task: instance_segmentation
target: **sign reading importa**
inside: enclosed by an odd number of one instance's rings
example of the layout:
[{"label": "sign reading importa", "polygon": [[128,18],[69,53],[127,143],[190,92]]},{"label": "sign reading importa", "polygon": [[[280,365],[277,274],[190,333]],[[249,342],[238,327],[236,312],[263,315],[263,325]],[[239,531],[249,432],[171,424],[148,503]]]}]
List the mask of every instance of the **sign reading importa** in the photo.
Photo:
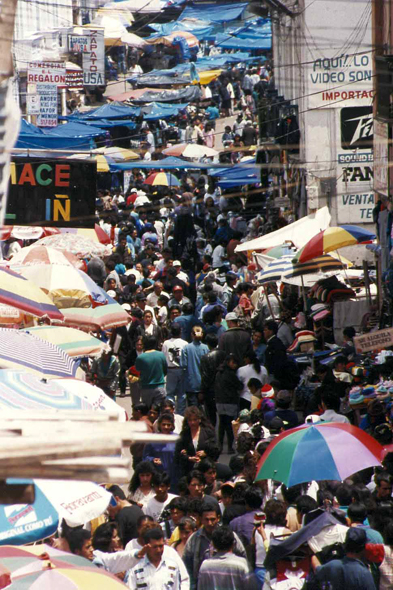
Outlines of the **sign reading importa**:
[{"label": "sign reading importa", "polygon": [[354,338],[354,342],[357,353],[363,353],[371,351],[381,350],[388,347],[393,346],[393,328],[388,328],[386,329],[368,333]]},{"label": "sign reading importa", "polygon": [[6,223],[14,225],[27,225],[94,228],[94,224],[96,189],[96,163],[91,161],[69,160],[55,160],[45,161],[41,159],[15,157],[11,163],[11,173],[6,215]]}]

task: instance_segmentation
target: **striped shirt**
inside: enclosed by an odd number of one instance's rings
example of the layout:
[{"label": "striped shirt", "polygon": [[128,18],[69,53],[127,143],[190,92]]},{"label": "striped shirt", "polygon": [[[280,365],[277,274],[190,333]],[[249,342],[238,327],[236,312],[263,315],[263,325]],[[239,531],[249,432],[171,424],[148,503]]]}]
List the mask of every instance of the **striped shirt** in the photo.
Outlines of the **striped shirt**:
[{"label": "striped shirt", "polygon": [[199,572],[198,581],[198,590],[229,590],[250,589],[254,587],[250,578],[250,570],[246,559],[238,556],[230,552],[219,552],[213,557],[205,560],[202,564]]}]

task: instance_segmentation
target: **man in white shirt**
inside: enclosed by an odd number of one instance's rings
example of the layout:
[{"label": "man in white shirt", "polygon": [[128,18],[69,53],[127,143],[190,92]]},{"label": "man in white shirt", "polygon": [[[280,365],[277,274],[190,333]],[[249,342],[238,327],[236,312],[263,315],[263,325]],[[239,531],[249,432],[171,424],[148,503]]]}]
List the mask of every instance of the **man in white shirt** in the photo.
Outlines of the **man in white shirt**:
[{"label": "man in white shirt", "polygon": [[165,541],[162,529],[155,528],[147,531],[144,536],[146,543],[146,555],[130,572],[128,583],[129,589],[136,590],[141,587],[145,590],[162,590],[165,588],[171,588],[171,590],[179,590],[183,587],[178,564],[172,559],[164,556]]},{"label": "man in white shirt", "polygon": [[183,415],[186,407],[186,398],[184,390],[184,374],[185,370],[180,365],[180,361],[182,350],[188,345],[187,341],[181,338],[181,327],[179,324],[173,323],[171,329],[171,338],[163,342],[162,350],[167,360],[168,369],[166,385],[166,393],[168,398],[176,403],[177,413]]},{"label": "man in white shirt", "polygon": [[340,399],[337,394],[333,391],[326,390],[322,393],[321,400],[321,406],[324,411],[320,416],[320,421],[331,422],[350,423],[349,419],[345,416],[338,413],[340,405]]},{"label": "man in white shirt", "polygon": [[164,287],[162,282],[160,281],[156,281],[153,286],[153,290],[147,297],[147,304],[153,308],[157,306],[158,297],[162,294],[166,295],[169,300],[169,294],[163,291]]},{"label": "man in white shirt", "polygon": [[145,514],[152,517],[156,521],[158,520],[162,512],[166,506],[177,495],[168,493],[171,484],[170,477],[167,473],[163,472],[154,474],[152,478],[152,486],[156,495],[150,499],[146,506],[143,510]]},{"label": "man in white shirt", "polygon": [[223,242],[221,242],[214,248],[212,256],[212,265],[214,269],[216,269],[222,266],[226,259],[226,250]]},{"label": "man in white shirt", "polygon": [[173,262],[173,266],[176,270],[177,274],[177,278],[181,280],[188,285],[189,285],[189,278],[187,274],[183,271],[181,269],[181,262],[178,260],[174,260]]}]

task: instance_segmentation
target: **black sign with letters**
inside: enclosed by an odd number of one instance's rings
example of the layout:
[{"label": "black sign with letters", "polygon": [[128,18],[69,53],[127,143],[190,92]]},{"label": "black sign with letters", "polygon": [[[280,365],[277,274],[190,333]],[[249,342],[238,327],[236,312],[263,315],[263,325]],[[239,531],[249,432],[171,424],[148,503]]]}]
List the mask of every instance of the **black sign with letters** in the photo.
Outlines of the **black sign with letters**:
[{"label": "black sign with letters", "polygon": [[363,149],[373,149],[373,110],[372,106],[367,106],[365,107],[350,107],[341,109],[341,143],[342,149],[348,150]]}]

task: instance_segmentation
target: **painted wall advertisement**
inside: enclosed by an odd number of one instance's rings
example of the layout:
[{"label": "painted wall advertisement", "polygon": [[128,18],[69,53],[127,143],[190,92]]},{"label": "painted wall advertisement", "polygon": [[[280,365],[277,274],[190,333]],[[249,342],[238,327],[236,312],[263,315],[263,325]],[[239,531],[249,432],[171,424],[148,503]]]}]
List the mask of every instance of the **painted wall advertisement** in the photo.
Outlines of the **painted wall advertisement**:
[{"label": "painted wall advertisement", "polygon": [[104,33],[104,29],[90,29],[88,36],[88,41],[86,49],[83,53],[83,77],[85,86],[101,86],[105,84],[105,56]]},{"label": "painted wall advertisement", "polygon": [[375,198],[373,190],[373,180],[374,174],[372,145],[373,147],[373,115],[371,106],[355,107],[342,108],[338,114],[339,118],[340,144],[337,156],[337,223],[361,224],[373,222],[372,214],[375,203]]},{"label": "painted wall advertisement", "polygon": [[388,196],[389,192],[388,166],[389,158],[388,160],[389,146],[389,131],[388,124],[375,119],[374,122],[374,191],[375,191],[384,196]]},{"label": "painted wall advertisement", "polygon": [[354,54],[346,54],[336,57],[324,57],[316,59],[310,64],[308,76],[309,80],[309,108],[317,108],[324,107],[339,108],[346,106],[366,105],[371,104],[373,93],[372,60],[372,53],[367,51]]}]

